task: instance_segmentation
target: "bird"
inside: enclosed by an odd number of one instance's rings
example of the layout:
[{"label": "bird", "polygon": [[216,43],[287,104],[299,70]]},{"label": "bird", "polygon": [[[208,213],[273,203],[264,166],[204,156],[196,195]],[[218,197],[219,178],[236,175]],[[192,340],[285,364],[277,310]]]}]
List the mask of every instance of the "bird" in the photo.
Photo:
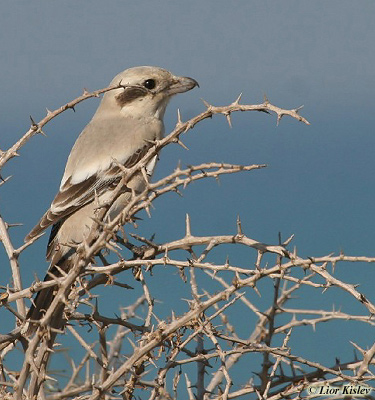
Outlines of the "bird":
[{"label": "bird", "polygon": [[[196,79],[175,75],[163,68],[151,66],[141,66],[127,69],[115,76],[110,85],[118,85],[118,87],[105,93],[94,115],[78,137],[69,155],[59,189],[49,208],[37,224],[24,239],[27,242],[39,235],[50,226],[52,227],[47,247],[46,257],[50,264],[45,281],[61,276],[63,272],[68,272],[74,262],[75,250],[74,246],[83,242],[93,226],[98,206],[108,201],[124,175],[124,170],[132,167],[146,154],[156,140],[160,140],[164,134],[164,114],[170,98],[177,94],[186,92],[199,85]],[[58,286],[54,285],[38,292],[26,316],[28,321],[27,336],[36,331],[37,324],[53,301]],[[111,206],[108,213],[110,219],[116,217],[129,202],[132,195],[141,193],[147,185],[141,171],[131,177],[124,190]],[[146,166],[147,175],[151,176],[157,160],[157,155]],[[57,328],[63,326],[61,309],[58,318]]]}]

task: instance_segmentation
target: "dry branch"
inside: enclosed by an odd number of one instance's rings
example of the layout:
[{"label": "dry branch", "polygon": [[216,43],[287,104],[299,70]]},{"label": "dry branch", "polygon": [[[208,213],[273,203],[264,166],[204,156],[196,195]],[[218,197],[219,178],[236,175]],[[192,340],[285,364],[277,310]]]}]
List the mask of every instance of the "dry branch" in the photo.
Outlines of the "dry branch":
[{"label": "dry branch", "polygon": [[[224,115],[231,126],[231,114],[240,111],[258,111],[276,114],[278,124],[284,115],[309,124],[299,113],[300,108],[287,110],[274,106],[266,99],[259,105],[242,105],[239,98],[228,106],[214,106],[205,102],[205,111],[183,123],[179,112],[176,126],[168,136],[155,142],[139,163],[124,171],[124,175],[108,204],[102,205],[99,217],[86,243],[75,245],[78,260],[70,271],[49,282],[36,282],[23,289],[19,255],[38,238],[17,248],[13,247],[10,226],[0,217],[0,238],[8,258],[13,282],[3,286],[3,292],[0,296],[1,311],[14,319],[15,331],[0,335],[0,395],[29,400],[36,398],[52,400],[73,399],[87,400],[147,398],[152,399],[188,398],[203,400],[243,398],[250,395],[258,399],[313,398],[304,391],[312,384],[342,385],[346,383],[371,385],[374,381],[374,365],[375,345],[370,342],[366,351],[353,342],[357,355],[349,362],[337,362],[333,365],[296,355],[291,342],[295,331],[345,319],[348,324],[374,325],[374,299],[364,296],[354,284],[336,278],[334,271],[338,263],[375,263],[375,258],[344,255],[304,258],[289,250],[288,246],[293,238],[270,245],[254,239],[244,233],[240,219],[236,220],[236,230],[226,235],[199,236],[193,232],[189,216],[186,217],[185,236],[166,243],[157,243],[140,235],[133,235],[131,240],[123,233],[122,225],[135,223],[137,213],[142,210],[149,212],[155,199],[167,193],[180,191],[195,181],[232,173],[255,171],[265,165],[237,165],[221,163],[208,163],[176,169],[158,181],[148,182],[145,192],[133,197],[120,216],[108,222],[106,212],[133,175],[143,171],[148,162],[166,146],[176,144],[186,148],[180,138],[198,123],[215,115]],[[332,287],[349,294],[353,303],[362,305],[363,313],[359,315],[343,310],[292,307],[287,304],[297,293],[304,297],[306,288],[317,294]],[[180,295],[186,299],[185,312],[177,311],[178,306],[172,303],[169,315],[157,301],[159,294],[149,283],[153,278],[148,275],[163,268],[172,273],[177,271],[187,292]],[[20,327],[25,315],[24,299],[55,283],[58,287],[57,296],[39,323],[37,332],[32,338],[23,338]],[[83,95],[46,115],[40,122],[33,121],[29,130],[12,146],[0,154],[0,170],[36,134],[43,134],[42,128],[55,117],[85,100],[122,86],[120,84]],[[82,352],[78,358],[70,348],[66,350],[69,364],[68,376],[62,380],[49,366],[48,359],[59,357],[55,340],[62,332],[74,339]],[[98,286],[108,291],[114,286],[125,293],[113,308],[114,316],[102,311],[102,297],[97,298],[92,292]],[[232,264],[230,255],[224,259],[216,255],[216,250],[229,244],[235,252],[240,244],[248,254],[247,261],[240,265]],[[63,303],[68,324],[64,332],[52,330],[49,325],[56,308]],[[233,366],[250,355],[260,355],[261,362],[239,375]],[[22,343],[23,365],[17,372],[7,365],[10,356],[14,354],[17,341]],[[233,318],[239,311],[243,320],[254,322],[246,334]],[[269,295],[263,287],[273,285],[273,299],[260,303],[256,298]],[[126,291],[131,286],[141,289],[138,299],[131,298]],[[208,276],[212,281],[212,287],[204,287],[202,283]],[[100,253],[101,264],[92,264],[92,258]],[[126,257],[122,246],[131,251],[132,256]],[[107,262],[108,253],[115,257],[115,261]],[[92,312],[83,312],[80,308],[88,306]],[[116,281],[124,275],[127,283]],[[128,304],[118,314],[117,307]],[[10,306],[16,301],[17,312]],[[186,385],[180,379],[183,373]],[[310,329],[310,338],[315,330]]]}]

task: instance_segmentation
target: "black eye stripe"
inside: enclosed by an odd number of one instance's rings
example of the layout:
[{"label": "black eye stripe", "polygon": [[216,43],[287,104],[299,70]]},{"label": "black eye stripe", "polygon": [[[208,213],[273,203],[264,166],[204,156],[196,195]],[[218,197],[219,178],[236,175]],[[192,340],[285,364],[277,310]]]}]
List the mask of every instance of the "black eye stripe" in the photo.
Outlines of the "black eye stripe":
[{"label": "black eye stripe", "polygon": [[130,103],[138,98],[145,96],[147,92],[141,87],[131,87],[127,88],[122,92],[118,95],[116,97],[118,104],[122,107]]},{"label": "black eye stripe", "polygon": [[119,105],[122,107],[132,102],[137,99],[145,96],[148,92],[148,90],[152,90],[156,87],[156,83],[155,79],[151,78],[144,80],[142,84],[138,86],[130,86],[125,88],[123,92],[116,96],[116,99]]},{"label": "black eye stripe", "polygon": [[143,84],[144,87],[151,90],[151,89],[155,88],[156,84],[156,81],[153,79],[148,79],[144,81]]}]

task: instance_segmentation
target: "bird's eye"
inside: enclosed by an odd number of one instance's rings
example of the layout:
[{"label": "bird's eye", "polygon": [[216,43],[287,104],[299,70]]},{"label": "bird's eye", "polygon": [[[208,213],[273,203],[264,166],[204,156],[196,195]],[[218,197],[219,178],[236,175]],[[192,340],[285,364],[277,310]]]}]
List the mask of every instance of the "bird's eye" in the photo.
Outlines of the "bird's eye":
[{"label": "bird's eye", "polygon": [[148,89],[152,89],[155,88],[156,84],[155,80],[153,79],[148,79],[144,81],[143,86]]}]

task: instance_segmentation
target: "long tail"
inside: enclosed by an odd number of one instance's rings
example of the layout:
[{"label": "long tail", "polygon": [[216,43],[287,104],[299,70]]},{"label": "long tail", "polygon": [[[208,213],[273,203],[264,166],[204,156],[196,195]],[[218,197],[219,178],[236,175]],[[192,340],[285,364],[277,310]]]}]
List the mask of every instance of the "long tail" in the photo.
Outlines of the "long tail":
[{"label": "long tail", "polygon": [[[43,289],[38,292],[28,312],[26,317],[29,321],[27,326],[25,330],[25,335],[28,336],[32,335],[38,327],[38,322],[44,315],[52,303],[56,295],[58,289],[58,285],[56,285]],[[63,314],[64,306],[62,303],[55,312],[52,320],[50,326],[56,329],[61,329],[64,323],[63,318]],[[62,275],[56,267],[52,266],[49,270],[50,274],[47,274],[44,279],[44,282],[49,281],[53,279],[51,274],[56,277],[60,277]],[[67,265],[59,265],[62,270]],[[69,260],[65,260],[64,263],[65,264],[69,262]]]}]

